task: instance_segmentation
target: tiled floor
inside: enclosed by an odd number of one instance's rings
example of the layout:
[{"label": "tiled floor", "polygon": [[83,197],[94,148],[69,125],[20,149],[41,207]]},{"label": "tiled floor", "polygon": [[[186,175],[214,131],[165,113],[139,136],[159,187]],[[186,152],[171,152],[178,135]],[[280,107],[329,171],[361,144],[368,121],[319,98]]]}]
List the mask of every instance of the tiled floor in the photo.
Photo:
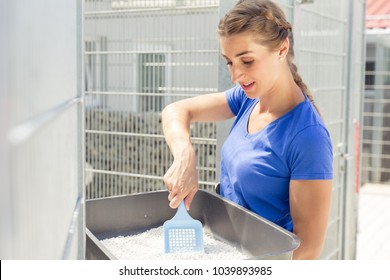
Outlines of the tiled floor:
[{"label": "tiled floor", "polygon": [[371,185],[366,185],[360,189],[359,204],[358,212],[359,216],[357,239],[357,254],[356,259],[361,260],[390,260],[390,185],[381,185],[369,184]]}]

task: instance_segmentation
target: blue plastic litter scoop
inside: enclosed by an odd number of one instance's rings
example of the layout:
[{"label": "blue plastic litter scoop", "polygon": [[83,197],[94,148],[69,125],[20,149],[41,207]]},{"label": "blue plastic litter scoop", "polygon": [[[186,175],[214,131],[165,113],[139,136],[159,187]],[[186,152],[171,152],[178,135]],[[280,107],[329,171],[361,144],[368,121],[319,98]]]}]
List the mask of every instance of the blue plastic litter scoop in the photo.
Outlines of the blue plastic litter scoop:
[{"label": "blue plastic litter scoop", "polygon": [[203,228],[201,222],[192,218],[187,211],[185,207],[184,201],[182,201],[179,206],[177,211],[175,215],[171,220],[165,221],[163,226],[164,232],[164,237],[165,253],[175,253],[198,252],[204,252],[203,235]]}]

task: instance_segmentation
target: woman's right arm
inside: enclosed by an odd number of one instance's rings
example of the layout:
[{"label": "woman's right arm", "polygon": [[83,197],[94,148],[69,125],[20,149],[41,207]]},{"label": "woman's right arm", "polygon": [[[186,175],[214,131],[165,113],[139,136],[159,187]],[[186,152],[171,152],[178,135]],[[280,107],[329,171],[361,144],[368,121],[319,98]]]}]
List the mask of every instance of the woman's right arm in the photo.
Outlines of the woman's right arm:
[{"label": "woman's right arm", "polygon": [[170,202],[170,207],[177,208],[182,200],[185,200],[186,207],[188,210],[198,188],[198,180],[196,166],[196,156],[190,138],[190,122],[209,122],[225,120],[234,117],[234,116],[229,106],[224,92],[220,93],[208,94],[186,99],[167,105],[162,112],[162,126],[165,138],[168,145],[173,156],[174,162],[164,176],[164,181],[170,193],[168,198]]}]

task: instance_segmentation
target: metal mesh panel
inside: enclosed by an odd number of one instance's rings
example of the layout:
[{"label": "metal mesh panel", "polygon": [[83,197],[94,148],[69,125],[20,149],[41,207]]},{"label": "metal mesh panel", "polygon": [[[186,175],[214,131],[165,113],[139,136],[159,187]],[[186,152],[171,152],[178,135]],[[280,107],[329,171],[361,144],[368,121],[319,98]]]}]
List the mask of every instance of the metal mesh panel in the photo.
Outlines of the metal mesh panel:
[{"label": "metal mesh panel", "polygon": [[337,144],[343,142],[344,117],[343,110],[345,105],[344,101],[346,92],[345,82],[346,52],[346,47],[345,40],[348,29],[348,25],[346,9],[347,3],[341,4],[340,1],[316,1],[312,4],[309,4],[297,6],[299,22],[297,26],[299,32],[296,37],[296,54],[298,66],[303,79],[306,83],[311,91],[316,102],[324,118],[327,127],[331,135],[334,151],[334,183],[332,198],[333,200],[330,219],[329,220],[327,240],[323,254],[323,258],[339,258],[340,254],[340,226],[342,219],[342,213],[340,205],[337,201],[341,202],[343,183],[343,179],[337,171],[340,164],[340,153],[337,149]]},{"label": "metal mesh panel", "polygon": [[[165,105],[183,98],[216,91],[218,87],[218,43],[216,33],[216,27],[219,19],[218,1],[104,1],[85,1],[85,25],[86,117],[86,143],[87,177],[89,181],[87,188],[87,198],[92,198],[151,191],[165,188],[162,179],[172,162],[171,156],[162,134],[160,114]],[[197,155],[200,188],[210,188],[216,184],[215,124],[199,123],[191,126],[191,134]]]},{"label": "metal mesh panel", "polygon": [[355,241],[356,216],[355,211],[356,206],[355,185],[355,130],[354,121],[360,121],[360,104],[362,93],[362,76],[361,67],[363,63],[363,39],[365,1],[332,1],[308,1],[312,3],[295,6],[294,16],[295,22],[296,54],[298,66],[302,77],[310,89],[321,112],[332,139],[334,159],[333,164],[334,175],[333,184],[332,204],[326,239],[321,258],[328,259],[353,258],[354,251],[347,247]]}]

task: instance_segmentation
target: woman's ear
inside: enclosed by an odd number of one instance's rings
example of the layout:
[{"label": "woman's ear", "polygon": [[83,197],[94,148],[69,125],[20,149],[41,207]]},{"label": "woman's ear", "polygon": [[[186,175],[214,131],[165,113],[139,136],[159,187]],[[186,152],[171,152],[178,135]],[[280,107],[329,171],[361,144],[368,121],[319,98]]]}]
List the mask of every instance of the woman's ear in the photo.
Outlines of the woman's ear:
[{"label": "woman's ear", "polygon": [[290,39],[286,38],[279,48],[278,52],[279,50],[278,57],[279,55],[279,60],[283,60],[287,55],[289,50],[289,40]]}]

